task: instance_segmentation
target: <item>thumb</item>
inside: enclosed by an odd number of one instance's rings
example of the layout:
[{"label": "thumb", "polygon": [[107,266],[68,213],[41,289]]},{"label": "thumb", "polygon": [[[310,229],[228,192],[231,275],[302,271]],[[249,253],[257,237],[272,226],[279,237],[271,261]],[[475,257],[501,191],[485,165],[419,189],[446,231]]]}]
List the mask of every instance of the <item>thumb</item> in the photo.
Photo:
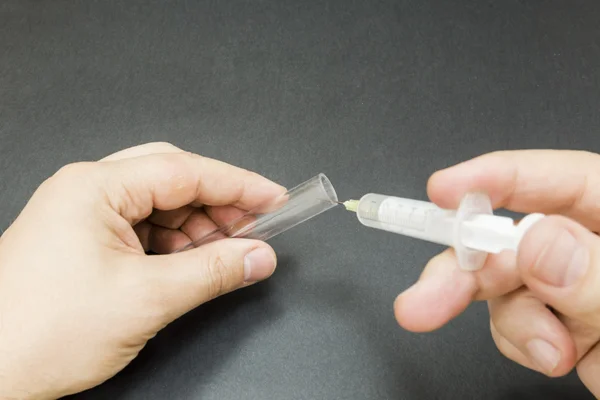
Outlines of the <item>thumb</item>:
[{"label": "thumb", "polygon": [[545,218],[533,226],[526,234],[519,248],[517,261],[524,283],[544,302],[563,314],[600,329],[600,238],[576,222],[563,217],[553,216]]},{"label": "thumb", "polygon": [[230,292],[234,290],[265,279],[271,276],[276,266],[276,256],[272,248],[264,242],[246,239],[223,239],[199,247],[194,249],[175,254],[147,257],[145,268],[151,276],[151,280],[155,283],[149,285],[153,293],[151,297],[159,296],[159,305],[166,316],[171,320],[175,319],[196,307],[217,297]]}]

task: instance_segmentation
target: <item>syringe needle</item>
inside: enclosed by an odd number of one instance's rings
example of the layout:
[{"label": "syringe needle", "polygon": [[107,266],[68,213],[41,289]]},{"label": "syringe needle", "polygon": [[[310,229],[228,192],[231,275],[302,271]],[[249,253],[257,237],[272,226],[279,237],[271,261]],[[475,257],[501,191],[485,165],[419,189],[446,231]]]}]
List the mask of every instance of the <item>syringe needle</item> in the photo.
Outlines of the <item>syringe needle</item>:
[{"label": "syringe needle", "polygon": [[356,212],[358,208],[359,201],[357,200],[348,200],[343,202],[341,201],[336,201],[337,204],[342,205],[346,208],[347,211]]},{"label": "syringe needle", "polygon": [[346,209],[347,210],[352,212],[356,212],[358,208],[359,202],[358,200],[348,200],[342,203]]}]

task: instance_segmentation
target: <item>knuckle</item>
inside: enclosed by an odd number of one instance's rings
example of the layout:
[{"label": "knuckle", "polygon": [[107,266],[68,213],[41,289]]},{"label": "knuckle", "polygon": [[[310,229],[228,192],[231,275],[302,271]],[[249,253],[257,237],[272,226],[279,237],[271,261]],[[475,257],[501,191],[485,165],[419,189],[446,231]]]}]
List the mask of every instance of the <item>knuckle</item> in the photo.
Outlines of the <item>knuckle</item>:
[{"label": "knuckle", "polygon": [[[167,160],[172,165],[173,169],[179,173],[189,174],[189,171],[195,168],[204,158],[201,156],[195,153],[187,151],[183,151],[183,152],[175,154],[170,154]],[[192,166],[192,168],[189,167]]]},{"label": "knuckle", "polygon": [[172,151],[182,151],[181,149],[169,142],[163,141],[157,141],[155,142],[151,142],[144,145],[144,147],[145,147],[150,150],[154,150],[158,152],[165,151],[165,152]]},{"label": "knuckle", "polygon": [[228,273],[228,269],[223,260],[219,255],[215,255],[210,257],[205,268],[207,297],[211,299],[215,298],[223,294],[227,291],[227,283],[230,277]]},{"label": "knuckle", "polygon": [[96,176],[98,171],[94,164],[90,162],[79,162],[65,165],[45,180],[41,184],[36,191],[36,194],[43,194],[52,198],[57,196],[60,197],[66,192],[71,196],[79,194],[93,190],[93,184],[96,180]]},{"label": "knuckle", "polygon": [[146,198],[143,193],[137,190],[126,183],[119,182],[115,191],[116,195],[107,197],[111,205],[111,207],[121,215],[135,215],[137,219],[143,219],[149,216],[153,210],[147,206],[151,201]]},{"label": "knuckle", "polygon": [[195,158],[199,156],[189,152],[181,152],[179,153],[174,153],[164,154],[160,156],[161,167],[171,178],[171,183],[176,187],[185,182],[189,181],[189,176],[191,172],[190,164],[192,164]]},{"label": "knuckle", "polygon": [[251,180],[256,180],[256,181],[265,179],[263,176],[258,173],[245,169],[239,169],[241,170],[241,174],[243,174],[244,178],[244,179]]},{"label": "knuckle", "polygon": [[182,155],[185,162],[197,162],[204,159],[204,157],[198,154],[188,151],[182,151],[184,152],[180,154]]},{"label": "knuckle", "polygon": [[490,160],[497,160],[498,162],[511,160],[510,159],[515,156],[514,151],[508,150],[494,150],[482,156],[487,158]]},{"label": "knuckle", "polygon": [[88,176],[94,167],[94,163],[84,162],[77,162],[68,164],[60,168],[53,176],[56,180],[65,180],[80,179]]},{"label": "knuckle", "polygon": [[191,162],[201,157],[200,156],[191,152],[187,151],[183,151],[176,153],[171,153],[161,154],[160,158],[164,164],[164,167],[169,169],[174,172],[178,172],[186,169],[187,165]]},{"label": "knuckle", "polygon": [[191,186],[196,188],[192,192],[197,193],[201,184],[199,180],[194,178],[203,157],[197,154],[185,151],[187,152],[167,154],[164,155],[161,160],[163,170],[171,177],[170,182],[171,186],[169,190],[174,191],[188,191]]}]

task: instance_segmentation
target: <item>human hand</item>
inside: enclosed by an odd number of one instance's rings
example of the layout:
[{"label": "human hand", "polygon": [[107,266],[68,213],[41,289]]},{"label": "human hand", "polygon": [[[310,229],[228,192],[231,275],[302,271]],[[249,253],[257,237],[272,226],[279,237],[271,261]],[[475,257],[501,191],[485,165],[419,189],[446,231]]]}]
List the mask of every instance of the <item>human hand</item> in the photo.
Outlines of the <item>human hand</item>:
[{"label": "human hand", "polygon": [[[213,160],[187,153],[169,144],[155,143],[128,149],[93,163],[77,163],[64,168],[41,185],[12,226],[0,238],[0,399],[53,399],[94,387],[122,370],[157,332],[178,317],[201,304],[223,294],[267,278],[274,271],[276,259],[272,248],[263,242],[241,239],[230,239],[214,242],[189,251],[166,255],[263,202],[283,192],[284,188],[256,174]],[[146,256],[148,250],[164,255]]]},{"label": "human hand", "polygon": [[573,151],[513,151],[488,154],[436,173],[431,177],[428,187],[429,198],[441,208],[455,209],[464,194],[471,191],[486,191],[490,196],[495,208],[504,208],[523,213],[539,212],[550,215],[537,223],[525,234],[517,253],[509,252],[489,256],[482,271],[470,272],[460,270],[452,249],[448,249],[429,262],[417,283],[399,296],[394,305],[396,318],[402,327],[415,332],[423,332],[437,329],[461,313],[473,301],[488,300],[491,332],[498,349],[511,360],[552,377],[565,375],[576,367],[580,379],[596,397],[600,397],[600,265],[600,238],[592,232],[600,232],[600,155]]}]

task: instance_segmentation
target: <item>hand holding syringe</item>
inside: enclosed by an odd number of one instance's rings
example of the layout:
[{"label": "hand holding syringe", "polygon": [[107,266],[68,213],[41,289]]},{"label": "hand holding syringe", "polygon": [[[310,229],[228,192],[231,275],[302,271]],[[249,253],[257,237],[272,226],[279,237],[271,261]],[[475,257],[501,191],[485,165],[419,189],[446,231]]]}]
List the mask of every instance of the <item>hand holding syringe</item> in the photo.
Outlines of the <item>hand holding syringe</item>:
[{"label": "hand holding syringe", "polygon": [[499,253],[504,250],[516,250],[526,230],[543,217],[543,214],[529,214],[516,226],[511,218],[493,215],[491,202],[488,196],[482,193],[472,193],[465,195],[457,211],[441,209],[433,203],[378,194],[367,194],[359,200],[350,200],[342,203],[348,211],[356,212],[359,221],[366,226],[449,246],[454,248],[461,269],[473,271],[483,267],[488,253]]}]

